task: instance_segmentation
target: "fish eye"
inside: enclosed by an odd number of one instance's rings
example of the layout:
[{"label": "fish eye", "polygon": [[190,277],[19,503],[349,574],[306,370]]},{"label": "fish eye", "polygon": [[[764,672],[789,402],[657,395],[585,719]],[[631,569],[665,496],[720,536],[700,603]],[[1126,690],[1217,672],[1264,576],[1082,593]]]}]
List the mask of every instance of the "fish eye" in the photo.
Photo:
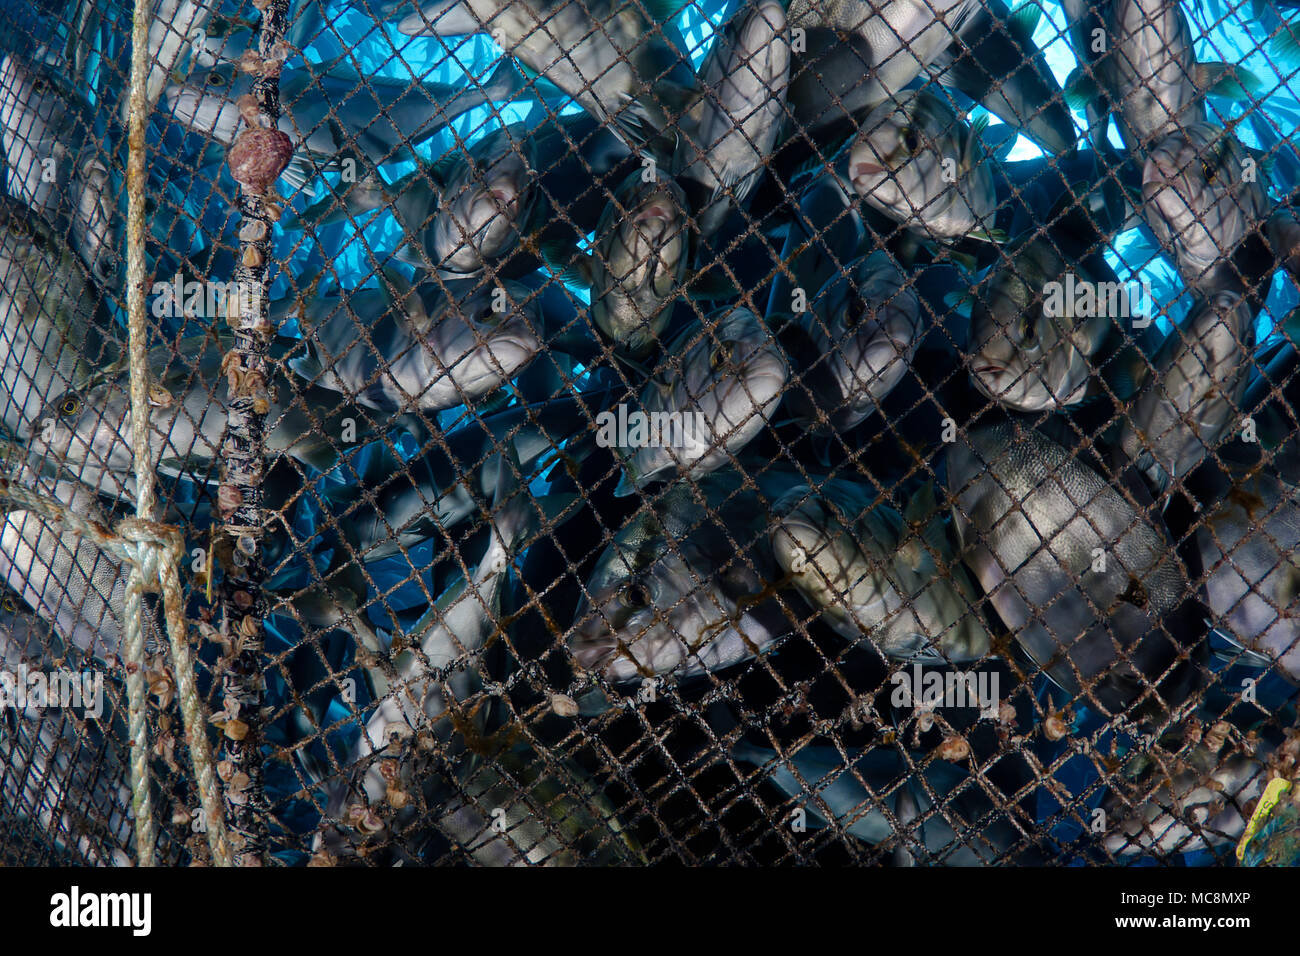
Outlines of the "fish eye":
[{"label": "fish eye", "polygon": [[732,347],[731,343],[725,343],[714,348],[710,355],[709,363],[712,370],[717,371],[726,366],[732,360]]},{"label": "fish eye", "polygon": [[207,85],[215,87],[222,87],[226,86],[228,82],[225,76],[217,72],[212,72],[207,77]]},{"label": "fish eye", "polygon": [[913,126],[907,125],[901,132],[903,142],[909,153],[915,154],[919,148],[919,139]]},{"label": "fish eye", "polygon": [[623,604],[630,609],[642,609],[650,606],[653,601],[653,597],[648,587],[643,584],[633,582],[624,589],[622,597]]},{"label": "fish eye", "polygon": [[1202,163],[1202,170],[1206,183],[1213,184],[1216,180],[1217,173],[1213,166],[1208,163]]},{"label": "fish eye", "polygon": [[80,411],[81,405],[79,399],[69,396],[62,401],[60,405],[60,412],[63,416],[68,417],[75,416]]},{"label": "fish eye", "polygon": [[5,596],[0,604],[5,612],[12,613],[17,612],[17,604],[11,596]]}]

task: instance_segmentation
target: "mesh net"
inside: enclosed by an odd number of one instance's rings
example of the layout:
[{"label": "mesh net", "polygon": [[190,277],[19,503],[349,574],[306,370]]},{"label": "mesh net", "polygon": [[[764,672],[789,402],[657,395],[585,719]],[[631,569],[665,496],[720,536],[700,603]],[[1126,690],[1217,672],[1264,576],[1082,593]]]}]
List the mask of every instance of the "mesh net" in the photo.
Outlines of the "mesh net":
[{"label": "mesh net", "polygon": [[[1290,5],[1150,0],[1026,5],[946,0],[698,4],[573,0],[428,5],[294,2],[283,42],[259,46],[260,10],[220,3],[156,0],[150,36],[146,157],[150,444],[165,520],[184,531],[187,612],[228,815],[261,828],[257,851],[278,864],[1033,863],[1229,864],[1269,780],[1296,778],[1300,509],[1294,305],[1300,225],[1288,202],[1300,178]],[[125,342],[125,118],[131,8],[96,0],[72,8],[5,1],[0,110],[7,192],[2,201],[5,477],[108,527],[134,505]],[[126,566],[113,553],[38,511],[11,508],[0,527],[5,707],[0,712],[0,862],[102,864],[134,859],[122,644]],[[209,853],[157,608],[147,602],[149,779],[162,863],[207,862]],[[275,75],[292,155],[274,187],[267,286],[237,280],[265,226],[242,215],[226,152],[256,115],[255,84]],[[231,360],[239,302],[252,295],[274,333],[265,375]],[[243,491],[228,474],[231,421],[251,408],[264,471]],[[1243,859],[1294,862],[1290,829],[1264,826]],[[255,506],[261,525],[231,529],[240,504]],[[230,693],[232,675],[255,690],[252,707]]]}]

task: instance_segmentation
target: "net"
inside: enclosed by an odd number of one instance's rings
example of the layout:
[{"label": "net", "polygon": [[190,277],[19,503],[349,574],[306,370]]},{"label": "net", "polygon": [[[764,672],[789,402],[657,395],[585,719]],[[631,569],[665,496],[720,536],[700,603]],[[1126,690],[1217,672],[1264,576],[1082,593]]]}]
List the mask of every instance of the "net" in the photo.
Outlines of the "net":
[{"label": "net", "polygon": [[[0,861],[122,866],[138,858],[142,812],[160,864],[208,863],[226,830],[238,861],[285,865],[1036,864],[1284,862],[1292,796],[1252,818],[1271,779],[1296,779],[1300,601],[1296,293],[1295,33],[1287,3],[922,1],[685,3],[603,0],[424,5],[154,0],[142,77],[144,272],[147,461],[133,458],[127,221],[132,7],[95,0],[70,9],[5,1],[0,100],[4,470]],[[157,517],[184,537],[180,576],[192,663],[176,652],[155,593],[133,611],[121,520],[136,513],[142,473],[156,479]],[[222,805],[204,808],[191,721],[205,725]],[[127,684],[143,674],[148,707],[133,725]],[[143,670],[129,656],[132,620],[144,638]],[[191,668],[202,713],[182,713]],[[132,739],[145,748],[144,777],[132,779]]]}]

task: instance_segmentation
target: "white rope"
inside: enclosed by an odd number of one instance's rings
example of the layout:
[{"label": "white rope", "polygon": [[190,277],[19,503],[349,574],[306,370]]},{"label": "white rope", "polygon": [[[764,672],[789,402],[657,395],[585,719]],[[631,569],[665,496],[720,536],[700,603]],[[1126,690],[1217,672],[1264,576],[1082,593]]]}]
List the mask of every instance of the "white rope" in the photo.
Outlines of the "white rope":
[{"label": "white rope", "polygon": [[145,94],[150,0],[134,0],[129,96],[127,183],[128,206],[126,264],[131,434],[136,492],[136,517],[120,522],[116,540],[131,568],[126,590],[123,650],[125,663],[131,750],[130,770],[138,865],[153,866],[156,840],[148,781],[149,744],[146,722],[145,654],[143,593],[161,589],[165,620],[181,709],[204,822],[213,861],[218,866],[233,865],[222,800],[207,733],[208,722],[194,676],[178,568],[185,545],[178,529],[156,523],[155,478],[149,442],[149,419],[144,237],[145,203],[145,122],[149,112]]}]

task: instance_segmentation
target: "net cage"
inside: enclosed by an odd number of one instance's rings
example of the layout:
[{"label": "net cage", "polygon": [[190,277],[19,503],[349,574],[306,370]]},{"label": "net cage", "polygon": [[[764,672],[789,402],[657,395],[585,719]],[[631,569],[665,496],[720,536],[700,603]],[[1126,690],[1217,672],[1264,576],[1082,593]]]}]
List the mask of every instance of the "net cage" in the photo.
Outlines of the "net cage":
[{"label": "net cage", "polygon": [[4,469],[0,857],[7,864],[700,864],[1295,864],[1300,657],[1298,264],[1297,37],[1292,0],[1070,0],[1009,6],[1001,0],[537,0],[455,3],[184,0],[72,4],[4,2],[0,97]]}]

